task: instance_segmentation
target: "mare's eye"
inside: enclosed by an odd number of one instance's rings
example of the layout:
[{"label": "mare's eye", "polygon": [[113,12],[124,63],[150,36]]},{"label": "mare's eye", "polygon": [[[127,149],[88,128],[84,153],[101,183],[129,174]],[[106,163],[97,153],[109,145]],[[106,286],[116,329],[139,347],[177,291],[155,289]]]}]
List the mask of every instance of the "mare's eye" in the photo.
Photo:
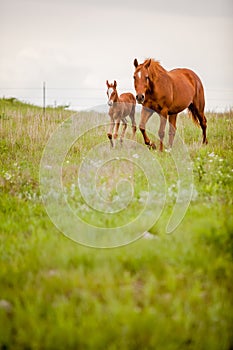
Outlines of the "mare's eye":
[{"label": "mare's eye", "polygon": [[146,76],[146,80],[149,80],[149,76]]}]

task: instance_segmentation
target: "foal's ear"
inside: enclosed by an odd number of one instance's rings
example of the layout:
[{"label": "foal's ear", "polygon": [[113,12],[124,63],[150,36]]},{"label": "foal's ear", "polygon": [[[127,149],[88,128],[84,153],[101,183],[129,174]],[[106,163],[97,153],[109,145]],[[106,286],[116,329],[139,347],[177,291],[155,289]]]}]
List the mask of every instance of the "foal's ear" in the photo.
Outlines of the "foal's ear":
[{"label": "foal's ear", "polygon": [[149,67],[151,63],[151,59],[149,59],[145,62],[144,66],[145,68],[149,68]]},{"label": "foal's ear", "polygon": [[115,79],[114,81],[114,87],[116,88],[117,87],[117,83]]},{"label": "foal's ear", "polygon": [[136,58],[134,60],[134,65],[136,69],[138,66],[138,62]]},{"label": "foal's ear", "polygon": [[109,84],[108,80],[106,80],[106,84],[109,89]]}]

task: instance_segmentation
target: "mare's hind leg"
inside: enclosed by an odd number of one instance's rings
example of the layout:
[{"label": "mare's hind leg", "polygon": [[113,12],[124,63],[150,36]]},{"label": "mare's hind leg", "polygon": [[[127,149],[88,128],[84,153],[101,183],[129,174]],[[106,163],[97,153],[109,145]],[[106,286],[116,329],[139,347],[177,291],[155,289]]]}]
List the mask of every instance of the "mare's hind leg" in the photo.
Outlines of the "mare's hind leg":
[{"label": "mare's hind leg", "polygon": [[124,138],[127,127],[127,122],[125,118],[123,118],[122,121],[123,126],[122,127],[122,132],[120,138],[120,142],[122,143],[123,142],[123,138]]},{"label": "mare's hind leg", "polygon": [[206,135],[207,123],[206,116],[205,118],[204,111],[204,104],[201,105],[199,102],[199,104],[195,101],[189,106],[189,110],[191,111],[194,121],[194,122],[198,120],[200,125],[202,129],[203,135],[203,144],[207,144],[208,142]]},{"label": "mare's hind leg", "polygon": [[203,135],[203,144],[208,144],[208,141],[206,135],[207,121],[205,116],[204,113],[198,113],[198,116],[197,114],[199,122],[202,129]]},{"label": "mare's hind leg", "polygon": [[177,114],[172,114],[174,115],[169,115],[169,146],[172,147],[176,131],[176,124]]}]

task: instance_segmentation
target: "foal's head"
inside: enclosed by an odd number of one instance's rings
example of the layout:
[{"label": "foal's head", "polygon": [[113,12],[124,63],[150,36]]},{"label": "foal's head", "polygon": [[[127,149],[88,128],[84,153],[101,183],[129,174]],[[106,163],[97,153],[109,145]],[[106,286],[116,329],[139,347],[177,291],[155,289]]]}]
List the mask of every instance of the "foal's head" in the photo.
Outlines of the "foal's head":
[{"label": "foal's head", "polygon": [[151,63],[151,59],[146,60],[143,64],[138,64],[138,62],[136,58],[134,61],[135,70],[134,75],[134,85],[136,92],[136,98],[137,102],[141,104],[143,103],[145,99],[145,95],[148,90],[150,90],[151,85],[149,77],[149,73],[148,69]]},{"label": "foal's head", "polygon": [[116,87],[117,87],[117,83],[114,79],[114,84],[109,84],[108,80],[107,79],[106,83],[108,90],[107,88],[108,104],[110,106],[112,106],[114,102],[117,102],[117,98],[118,98]]}]

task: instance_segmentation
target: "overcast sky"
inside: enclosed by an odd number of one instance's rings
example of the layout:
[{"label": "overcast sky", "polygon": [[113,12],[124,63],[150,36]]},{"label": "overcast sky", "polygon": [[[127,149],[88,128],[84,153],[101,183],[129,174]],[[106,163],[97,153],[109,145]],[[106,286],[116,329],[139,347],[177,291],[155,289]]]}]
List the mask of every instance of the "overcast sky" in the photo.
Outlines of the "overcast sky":
[{"label": "overcast sky", "polygon": [[0,0],[0,33],[1,43],[0,66],[0,96],[14,96],[38,104],[42,103],[42,84],[45,80],[47,89],[47,104],[61,104],[70,103],[73,108],[88,107],[106,103],[106,91],[105,80],[117,80],[119,92],[128,91],[134,92],[132,75],[134,71],[133,62],[135,57],[141,62],[148,57],[158,59],[167,70],[178,67],[192,68],[202,79],[206,92],[207,109],[222,109],[233,106],[233,0],[227,0],[157,0],[142,1],[136,0],[38,0]]}]

